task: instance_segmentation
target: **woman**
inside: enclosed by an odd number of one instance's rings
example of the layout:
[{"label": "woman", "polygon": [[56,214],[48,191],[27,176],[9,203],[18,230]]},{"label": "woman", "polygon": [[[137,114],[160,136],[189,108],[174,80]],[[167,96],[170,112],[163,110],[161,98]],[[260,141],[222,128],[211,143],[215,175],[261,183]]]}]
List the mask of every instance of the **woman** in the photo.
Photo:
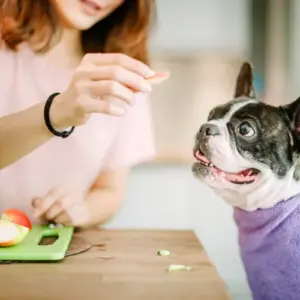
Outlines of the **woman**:
[{"label": "woman", "polygon": [[[120,206],[123,197],[130,168],[134,165],[152,158],[154,154],[152,131],[147,98],[147,94],[152,89],[144,79],[155,74],[147,65],[147,43],[149,25],[153,4],[150,0],[3,0],[0,8],[1,34],[3,43],[0,53],[0,117],[1,143],[0,164],[0,210],[15,207],[28,213],[35,222],[39,219],[69,225],[84,227],[100,224],[112,216]],[[67,139],[58,137],[60,132],[66,132]],[[48,107],[47,112],[45,106],[46,99]]]}]

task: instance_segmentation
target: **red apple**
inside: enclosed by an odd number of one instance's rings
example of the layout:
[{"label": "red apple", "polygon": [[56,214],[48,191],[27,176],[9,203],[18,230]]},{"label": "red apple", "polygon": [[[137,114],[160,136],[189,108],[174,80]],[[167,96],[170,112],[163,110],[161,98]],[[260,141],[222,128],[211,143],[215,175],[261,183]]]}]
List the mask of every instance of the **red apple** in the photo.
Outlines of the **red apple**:
[{"label": "red apple", "polygon": [[168,72],[157,72],[155,75],[147,78],[145,78],[147,82],[149,82],[151,84],[159,84],[168,79],[170,75],[170,73]]},{"label": "red apple", "polygon": [[0,247],[6,247],[15,245],[21,242],[25,237],[29,231],[29,227],[20,226],[9,221],[5,220],[0,220]]},{"label": "red apple", "polygon": [[29,219],[25,213],[17,209],[8,209],[4,211],[3,212],[1,218],[3,220],[11,221],[13,223],[27,228],[31,231],[32,225]]}]

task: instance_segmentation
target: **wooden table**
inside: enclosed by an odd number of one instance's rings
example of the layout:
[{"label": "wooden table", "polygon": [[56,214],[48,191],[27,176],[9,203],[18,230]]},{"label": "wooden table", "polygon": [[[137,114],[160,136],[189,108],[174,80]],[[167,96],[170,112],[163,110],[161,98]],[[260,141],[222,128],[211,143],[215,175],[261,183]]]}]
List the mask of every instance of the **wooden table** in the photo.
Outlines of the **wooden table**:
[{"label": "wooden table", "polygon": [[[84,253],[66,258],[58,263],[28,263],[4,265],[0,265],[0,300],[36,299],[41,300],[92,300],[96,299],[113,300],[218,300],[229,299],[225,286],[209,260],[207,255],[191,231],[153,231],[135,230],[131,231],[103,230],[94,229],[84,232],[78,233],[78,235],[84,237],[92,244],[106,244],[106,250],[95,247]],[[169,264],[183,264],[192,266],[194,271],[174,272],[170,273],[165,270]],[[164,257],[156,255],[159,249],[167,249],[171,251],[171,257]]]}]

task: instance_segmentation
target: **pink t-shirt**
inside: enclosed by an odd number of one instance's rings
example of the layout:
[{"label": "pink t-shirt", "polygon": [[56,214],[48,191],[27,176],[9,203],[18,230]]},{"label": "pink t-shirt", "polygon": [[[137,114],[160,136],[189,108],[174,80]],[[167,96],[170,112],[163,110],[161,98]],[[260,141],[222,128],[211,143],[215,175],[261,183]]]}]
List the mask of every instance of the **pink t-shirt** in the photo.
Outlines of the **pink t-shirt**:
[{"label": "pink t-shirt", "polygon": [[[66,139],[54,137],[48,142],[13,164],[0,171],[0,211],[7,208],[20,208],[32,216],[31,202],[34,197],[43,196],[49,191],[57,186],[64,185],[76,192],[78,196],[85,194],[102,171],[129,167],[151,159],[155,155],[148,98],[145,94],[137,94],[136,104],[128,110],[127,114],[122,118],[99,114],[93,114],[87,124],[77,127],[71,136]],[[0,50],[0,116],[14,113],[46,100],[49,95],[54,92],[63,92],[68,86],[71,80],[73,71],[69,69],[63,69],[53,66],[43,58],[34,54],[29,47],[24,46],[17,52],[5,50]]]}]

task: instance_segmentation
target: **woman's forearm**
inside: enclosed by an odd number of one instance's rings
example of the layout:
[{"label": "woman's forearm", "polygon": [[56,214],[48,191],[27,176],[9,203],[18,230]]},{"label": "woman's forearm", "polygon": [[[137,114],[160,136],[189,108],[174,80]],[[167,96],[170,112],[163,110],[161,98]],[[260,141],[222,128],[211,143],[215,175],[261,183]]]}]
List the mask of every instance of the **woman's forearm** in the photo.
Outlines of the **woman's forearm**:
[{"label": "woman's forearm", "polygon": [[86,199],[86,206],[89,213],[89,219],[86,224],[82,224],[82,227],[86,227],[99,225],[105,222],[111,218],[118,210],[121,203],[120,199],[118,199],[122,196],[111,189],[101,189],[95,190],[90,192]]},{"label": "woman's forearm", "polygon": [[28,154],[52,138],[53,136],[47,128],[45,124],[43,115],[44,103],[41,103],[23,111],[0,118],[0,169],[4,168],[9,165]]}]

